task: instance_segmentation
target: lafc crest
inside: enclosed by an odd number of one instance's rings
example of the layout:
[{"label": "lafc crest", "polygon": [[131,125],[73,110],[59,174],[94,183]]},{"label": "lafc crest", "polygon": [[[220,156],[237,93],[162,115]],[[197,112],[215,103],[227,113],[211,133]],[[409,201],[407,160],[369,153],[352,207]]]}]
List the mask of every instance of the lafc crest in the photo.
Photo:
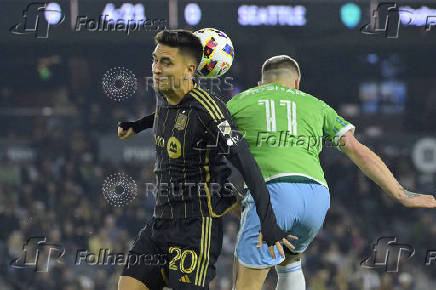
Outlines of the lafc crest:
[{"label": "lafc crest", "polygon": [[174,124],[175,129],[180,130],[184,130],[186,127],[187,122],[188,118],[185,114],[179,112],[176,118],[175,125]]}]

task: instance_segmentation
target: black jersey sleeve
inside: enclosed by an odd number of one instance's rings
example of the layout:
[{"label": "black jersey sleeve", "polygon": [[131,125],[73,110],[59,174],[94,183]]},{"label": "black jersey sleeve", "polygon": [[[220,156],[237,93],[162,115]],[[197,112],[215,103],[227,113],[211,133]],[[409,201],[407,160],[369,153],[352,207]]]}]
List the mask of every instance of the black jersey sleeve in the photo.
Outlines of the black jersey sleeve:
[{"label": "black jersey sleeve", "polygon": [[152,114],[144,117],[136,121],[130,122],[120,122],[119,121],[118,126],[125,130],[127,130],[131,127],[136,134],[137,134],[144,130],[148,128],[152,128],[153,127],[155,114],[154,113]]},{"label": "black jersey sleeve", "polygon": [[249,150],[248,144],[236,127],[226,107],[222,102],[210,100],[210,104],[198,113],[200,123],[201,122],[213,141],[208,147],[217,147],[218,154],[224,154],[227,158],[241,173],[255,201],[257,213],[260,219],[263,237],[269,246],[274,245],[275,242],[279,241],[287,235],[279,228],[276,222],[276,218],[272,209],[269,193],[259,167]]}]

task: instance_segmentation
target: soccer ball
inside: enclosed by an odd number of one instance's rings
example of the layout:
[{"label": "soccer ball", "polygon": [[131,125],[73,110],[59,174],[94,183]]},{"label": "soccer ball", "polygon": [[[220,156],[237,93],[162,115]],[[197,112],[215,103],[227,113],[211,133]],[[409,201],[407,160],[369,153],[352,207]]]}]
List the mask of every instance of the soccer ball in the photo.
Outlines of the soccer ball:
[{"label": "soccer ball", "polygon": [[223,32],[213,28],[204,28],[193,33],[201,40],[203,47],[203,57],[197,69],[197,72],[200,77],[219,77],[225,74],[231,66],[234,58],[234,50],[231,39]]}]

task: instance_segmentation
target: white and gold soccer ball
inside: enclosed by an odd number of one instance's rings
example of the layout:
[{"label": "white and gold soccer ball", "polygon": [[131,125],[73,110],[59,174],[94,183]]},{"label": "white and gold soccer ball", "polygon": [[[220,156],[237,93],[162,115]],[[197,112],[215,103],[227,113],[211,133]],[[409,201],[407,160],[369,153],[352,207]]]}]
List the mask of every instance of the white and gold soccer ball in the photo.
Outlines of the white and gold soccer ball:
[{"label": "white and gold soccer ball", "polygon": [[231,39],[222,31],[212,28],[204,28],[193,33],[201,40],[203,47],[203,56],[199,66],[198,65],[197,72],[200,77],[219,77],[225,74],[231,66],[234,58],[234,48]]}]

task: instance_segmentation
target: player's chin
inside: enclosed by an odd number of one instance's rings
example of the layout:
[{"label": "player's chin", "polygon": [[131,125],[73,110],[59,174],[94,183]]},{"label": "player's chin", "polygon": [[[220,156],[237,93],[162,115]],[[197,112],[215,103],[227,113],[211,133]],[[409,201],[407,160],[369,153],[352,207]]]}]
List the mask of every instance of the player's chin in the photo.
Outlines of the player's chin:
[{"label": "player's chin", "polygon": [[164,94],[169,91],[169,87],[166,85],[159,84],[155,86],[154,85],[154,89],[159,92],[159,93]]}]

